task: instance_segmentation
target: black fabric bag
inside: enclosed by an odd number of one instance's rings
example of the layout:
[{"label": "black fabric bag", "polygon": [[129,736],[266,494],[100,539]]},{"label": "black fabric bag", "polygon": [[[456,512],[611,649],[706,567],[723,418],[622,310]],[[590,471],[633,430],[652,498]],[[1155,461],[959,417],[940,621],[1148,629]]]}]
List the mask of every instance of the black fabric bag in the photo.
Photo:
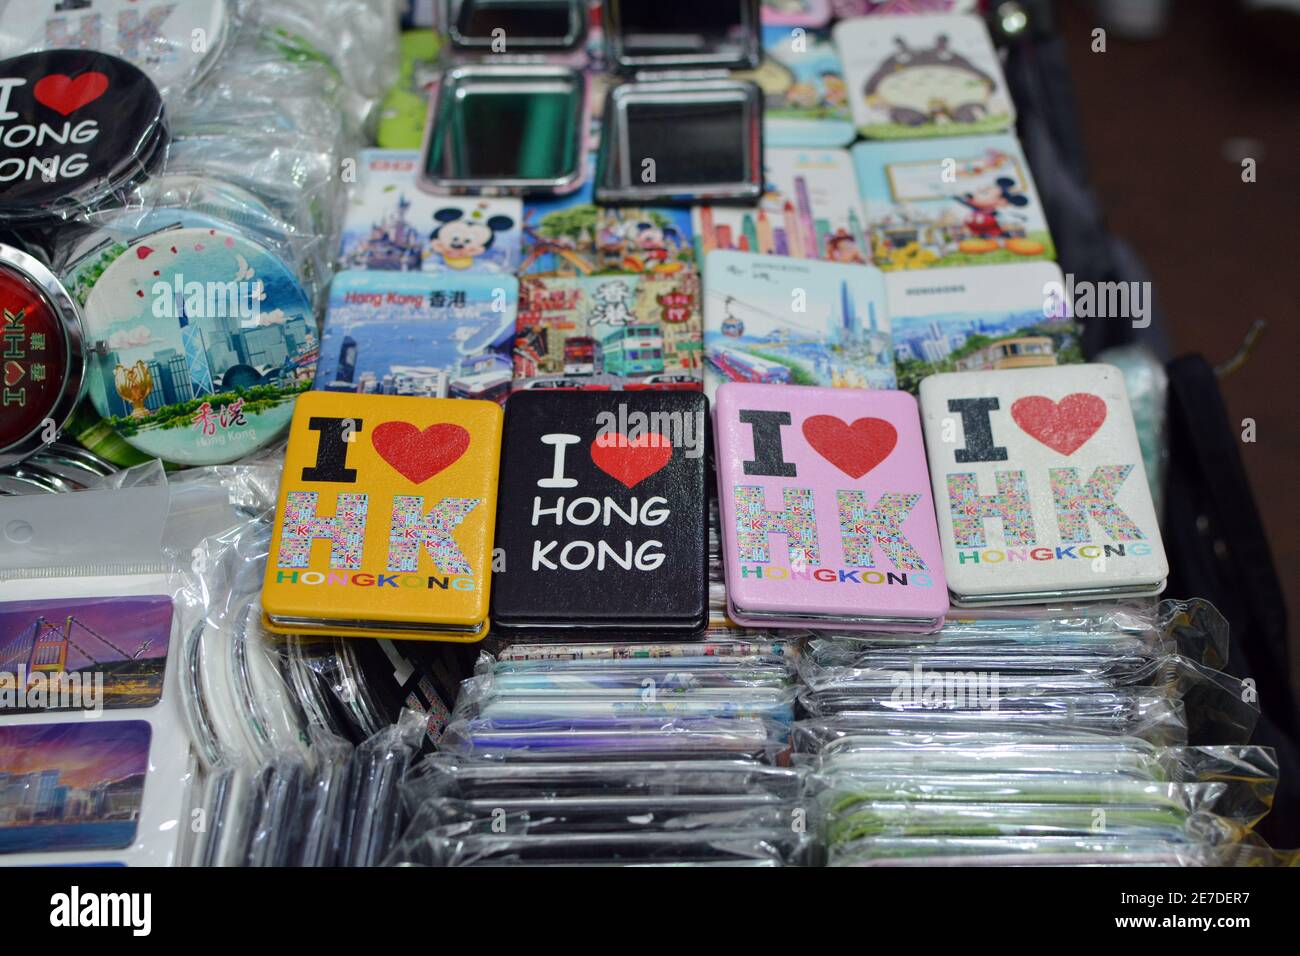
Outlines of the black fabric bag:
[{"label": "black fabric bag", "polygon": [[[1262,715],[1252,742],[1276,748],[1282,777],[1273,810],[1257,829],[1276,848],[1300,847],[1300,718],[1289,680],[1286,607],[1276,570],[1240,455],[1239,435],[1230,423],[1214,370],[1200,355],[1168,361],[1170,454],[1163,533],[1172,571],[1165,597],[1203,597],[1229,620],[1231,648],[1228,673],[1253,681]],[[1049,3],[1028,3],[1031,29],[1010,43],[1006,68],[1008,83],[1018,108],[1018,132],[1043,201],[1062,270],[1082,282],[1149,281],[1149,274],[1132,249],[1107,232],[1100,206],[1087,185],[1086,161],[1063,43],[1052,30]],[[1143,344],[1164,360],[1170,358],[1157,298],[1150,327],[1137,330],[1131,322],[1102,319],[1084,325],[1083,346],[1088,357],[1112,345]]]},{"label": "black fabric bag", "polygon": [[1229,622],[1231,647],[1227,672],[1252,681],[1262,715],[1252,742],[1277,748],[1282,776],[1273,811],[1259,826],[1259,832],[1277,848],[1300,847],[1300,723],[1290,677],[1287,641],[1287,615],[1280,583],[1240,455],[1240,435],[1229,420],[1213,368],[1198,354],[1169,362],[1170,457],[1163,533],[1172,568],[1167,595],[1201,596],[1211,601]]}]

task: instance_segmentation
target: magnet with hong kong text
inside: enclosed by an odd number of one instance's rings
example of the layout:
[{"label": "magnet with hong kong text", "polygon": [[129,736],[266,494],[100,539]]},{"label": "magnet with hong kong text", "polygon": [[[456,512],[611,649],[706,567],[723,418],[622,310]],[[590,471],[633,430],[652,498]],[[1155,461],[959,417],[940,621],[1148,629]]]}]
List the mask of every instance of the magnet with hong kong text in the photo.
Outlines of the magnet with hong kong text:
[{"label": "magnet with hong kong text", "polygon": [[1026,604],[1159,594],[1169,571],[1122,373],[1110,365],[1087,365],[937,374],[923,380],[920,389],[922,416],[949,587],[957,605]]},{"label": "magnet with hong kong text", "polygon": [[498,565],[491,612],[495,631],[571,638],[586,633],[614,639],[622,634],[671,633],[684,636],[702,632],[708,621],[707,574],[706,401],[700,393],[643,391],[569,393],[517,392],[507,402],[501,493],[497,527]]},{"label": "magnet with hong kong text", "polygon": [[905,392],[736,383],[720,385],[715,406],[718,484],[729,613],[738,624],[759,627],[829,627],[883,631],[932,632],[941,626],[948,601],[916,401]]},{"label": "magnet with hong kong text", "polygon": [[294,411],[263,593],[263,609],[268,628],[279,633],[328,634],[470,642],[485,635],[490,592],[502,416],[500,405],[485,401],[308,392],[300,397]]}]

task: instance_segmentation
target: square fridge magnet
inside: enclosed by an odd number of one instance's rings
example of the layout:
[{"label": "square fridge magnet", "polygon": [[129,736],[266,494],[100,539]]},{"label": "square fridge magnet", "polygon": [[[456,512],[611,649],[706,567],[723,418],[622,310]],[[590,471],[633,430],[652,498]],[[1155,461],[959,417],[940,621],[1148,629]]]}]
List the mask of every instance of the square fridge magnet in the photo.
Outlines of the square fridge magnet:
[{"label": "square fridge magnet", "polygon": [[923,378],[941,372],[1046,367],[1083,362],[1078,325],[1071,316],[1061,270],[1054,262],[1023,262],[980,267],[892,271],[884,275],[899,387],[916,395]]},{"label": "square fridge magnet", "polygon": [[1055,249],[1029,167],[1014,135],[991,136],[884,143],[859,143],[852,151],[866,212],[872,261],[884,271],[1055,259]]},{"label": "square fridge magnet", "polygon": [[531,391],[514,394],[508,402],[497,540],[503,570],[496,573],[492,613],[495,630],[541,636],[668,634],[691,636],[703,631],[708,619],[707,574],[706,401],[702,393],[643,392],[590,392],[561,394]]},{"label": "square fridge magnet", "polygon": [[470,272],[513,273],[520,265],[522,205],[518,198],[477,198],[427,195],[416,186],[420,158],[417,151],[374,149],[361,153],[356,183],[351,190],[342,232],[339,259],[344,269],[355,269],[460,274]]},{"label": "square fridge magnet", "polygon": [[496,402],[311,392],[299,398],[292,422],[262,599],[266,627],[277,633],[330,634],[471,642],[486,633],[501,435],[502,409]]},{"label": "square fridge magnet", "polygon": [[921,382],[921,407],[947,576],[954,603],[960,606],[1043,603],[1159,594],[1164,587],[1168,567],[1122,373],[1109,365],[1087,364],[1060,367],[950,373],[931,376]]},{"label": "square fridge magnet", "polygon": [[849,153],[840,149],[769,148],[764,151],[764,191],[757,205],[747,207],[695,206],[692,213],[697,253],[700,257],[715,249],[862,264],[870,261],[865,241],[863,215],[856,190],[857,182]]},{"label": "square fridge magnet", "polygon": [[336,274],[331,284],[315,384],[317,390],[341,393],[402,395],[436,398],[472,398],[504,402],[512,381],[511,347],[515,333],[518,281],[510,275],[397,273],[388,271],[348,270]]},{"label": "square fridge magnet", "polygon": [[879,16],[843,20],[834,28],[834,39],[844,65],[854,119],[860,133],[870,139],[900,139],[998,132],[1010,129],[1016,117],[996,51],[983,21],[976,15],[950,14],[930,16]]},{"label": "square fridge magnet", "polygon": [[882,274],[873,267],[784,258],[718,250],[708,254],[705,264],[705,389],[711,400],[721,382],[731,381],[840,387],[892,389],[895,385],[893,356]]},{"label": "square fridge magnet", "polygon": [[948,601],[916,400],[903,392],[727,383],[718,388],[716,401],[717,473],[729,613],[734,622],[751,627],[824,627],[925,633],[940,628]]}]

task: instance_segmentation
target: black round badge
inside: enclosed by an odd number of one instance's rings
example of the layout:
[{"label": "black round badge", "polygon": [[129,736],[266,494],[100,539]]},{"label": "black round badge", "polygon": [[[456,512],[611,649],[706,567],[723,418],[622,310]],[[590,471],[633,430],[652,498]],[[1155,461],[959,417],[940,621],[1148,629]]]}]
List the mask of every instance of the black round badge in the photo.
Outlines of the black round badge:
[{"label": "black round badge", "polygon": [[161,96],[150,78],[126,60],[89,50],[53,50],[0,61],[0,221],[25,222],[54,217],[97,207],[142,176],[160,159],[168,138]]}]

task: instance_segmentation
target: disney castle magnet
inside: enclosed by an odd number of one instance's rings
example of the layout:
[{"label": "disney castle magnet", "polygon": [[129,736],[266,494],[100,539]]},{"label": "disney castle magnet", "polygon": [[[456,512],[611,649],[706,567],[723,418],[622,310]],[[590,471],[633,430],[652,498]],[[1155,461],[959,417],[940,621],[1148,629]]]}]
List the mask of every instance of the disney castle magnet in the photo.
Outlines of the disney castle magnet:
[{"label": "disney castle magnet", "polygon": [[518,199],[432,196],[418,189],[416,181],[420,155],[414,151],[374,149],[361,153],[356,184],[351,190],[341,240],[339,261],[344,269],[388,270],[459,274],[474,272],[512,274],[519,267],[522,229],[522,202]]}]

